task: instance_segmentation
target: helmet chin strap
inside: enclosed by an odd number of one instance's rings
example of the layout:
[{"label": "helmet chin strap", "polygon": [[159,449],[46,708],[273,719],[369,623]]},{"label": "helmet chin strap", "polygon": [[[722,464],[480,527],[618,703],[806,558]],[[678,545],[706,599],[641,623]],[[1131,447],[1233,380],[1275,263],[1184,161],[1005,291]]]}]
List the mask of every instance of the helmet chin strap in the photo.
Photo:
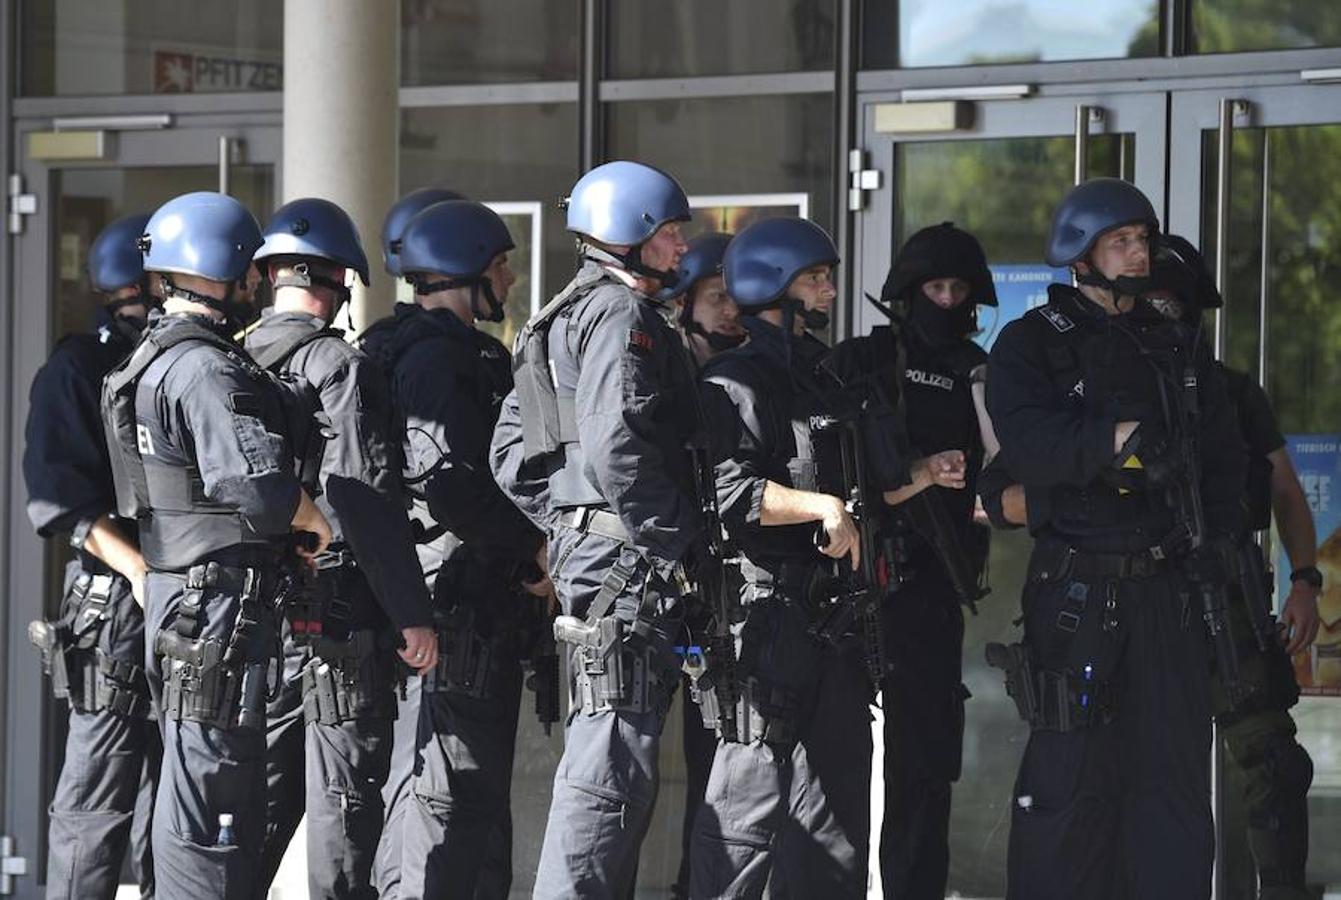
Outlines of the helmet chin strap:
[{"label": "helmet chin strap", "polygon": [[602,264],[612,264],[631,273],[656,280],[665,288],[673,288],[679,284],[679,274],[673,270],[666,271],[655,269],[645,264],[641,259],[641,245],[631,247],[625,254],[618,254],[598,248],[586,242],[580,242],[580,255]]},{"label": "helmet chin strap", "polygon": [[288,268],[287,273],[274,276],[271,282],[273,287],[296,287],[309,290],[314,285],[330,289],[336,296],[336,302],[329,320],[333,322],[341,306],[350,302],[352,292],[348,286],[331,278],[311,271],[309,264],[305,262],[300,262]]},{"label": "helmet chin strap", "polygon": [[159,273],[164,286],[166,298],[177,297],[192,303],[203,305],[227,317],[229,313],[228,304],[233,297],[235,290],[235,282],[229,281],[224,298],[217,298],[191,290],[177,285],[169,273]]},{"label": "helmet chin strap", "polygon": [[[460,278],[449,278],[436,281],[428,281],[418,273],[405,276],[414,288],[416,294],[422,296],[445,290],[467,287],[471,288],[470,301],[471,311],[478,320],[490,322],[501,322],[505,316],[504,307],[498,300],[490,280],[484,276]],[[483,305],[479,302],[483,297]]]}]

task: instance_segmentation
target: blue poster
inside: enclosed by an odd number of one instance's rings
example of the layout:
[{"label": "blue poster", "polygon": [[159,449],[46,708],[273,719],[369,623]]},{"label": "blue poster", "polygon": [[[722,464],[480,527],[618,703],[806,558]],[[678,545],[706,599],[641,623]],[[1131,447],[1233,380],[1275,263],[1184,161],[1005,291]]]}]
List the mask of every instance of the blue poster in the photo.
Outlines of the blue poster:
[{"label": "blue poster", "polygon": [[[1287,435],[1287,448],[1312,511],[1318,540],[1318,567],[1323,574],[1324,586],[1319,599],[1320,626],[1317,639],[1310,650],[1297,656],[1294,661],[1296,675],[1305,694],[1341,696],[1341,499],[1334,492],[1341,489],[1341,435],[1335,434]],[[1289,592],[1288,578],[1292,568],[1279,541],[1275,540],[1276,604],[1278,612]]]},{"label": "blue poster", "polygon": [[1054,282],[1069,284],[1071,280],[1069,269],[1051,267],[1044,264],[1021,264],[1001,265],[995,264],[990,266],[999,304],[996,308],[981,306],[978,311],[980,331],[974,340],[986,350],[990,350],[993,342],[1005,324],[1024,314],[1027,310],[1045,303],[1047,298],[1047,285]]}]

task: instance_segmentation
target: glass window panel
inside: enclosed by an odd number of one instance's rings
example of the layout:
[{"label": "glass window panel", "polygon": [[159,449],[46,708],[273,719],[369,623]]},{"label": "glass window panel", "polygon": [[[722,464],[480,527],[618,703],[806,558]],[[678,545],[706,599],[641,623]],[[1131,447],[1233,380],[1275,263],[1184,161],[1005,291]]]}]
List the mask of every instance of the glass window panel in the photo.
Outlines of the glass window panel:
[{"label": "glass window panel", "polygon": [[[487,327],[510,348],[512,337],[530,315],[533,301],[542,304],[565,285],[574,272],[573,238],[564,230],[564,216],[557,204],[576,180],[578,147],[576,106],[572,104],[527,104],[484,107],[449,107],[404,110],[402,114],[400,168],[401,192],[432,185],[459,191],[474,200],[510,205],[499,207],[518,247],[508,257],[517,280],[510,292],[505,322]],[[533,281],[533,253],[540,253],[541,284]],[[533,247],[534,219],[538,213],[541,248]],[[401,300],[413,296],[401,282]]]},{"label": "glass window panel", "polygon": [[[906,238],[923,227],[950,220],[979,237],[995,276],[1001,307],[982,309],[981,327],[992,337],[1006,320],[1022,313],[1030,302],[1041,300],[1047,281],[1066,278],[1066,272],[1045,266],[1042,256],[1054,206],[1073,184],[1074,142],[1070,136],[975,140],[904,142],[896,145],[893,184],[896,206],[891,257]],[[979,647],[1013,633],[1032,540],[1026,532],[994,532],[989,569],[993,592],[978,616],[966,617],[964,681],[973,695],[966,707],[962,774],[954,789],[951,817],[949,893],[953,896],[996,897],[1004,896],[1011,790],[1028,732],[1004,690],[1000,672],[986,665]],[[1090,139],[1090,174],[1131,177],[1135,164],[1133,135],[1095,135]]]},{"label": "glass window panel", "polygon": [[616,78],[674,77],[821,70],[834,66],[835,3],[831,0],[707,0],[620,0],[608,4],[608,76]]},{"label": "glass window panel", "polygon": [[1195,53],[1209,53],[1341,46],[1341,11],[1335,3],[1327,0],[1273,0],[1265,3],[1260,0],[1193,0],[1190,33],[1191,50]]},{"label": "glass window panel", "polygon": [[401,84],[408,85],[466,84],[529,81],[571,80],[577,77],[579,15],[577,3],[562,3],[551,0],[401,0]]},{"label": "glass window panel", "polygon": [[29,96],[281,90],[283,0],[223,0],[211,3],[181,3],[168,0],[24,0],[20,9],[20,92]]},{"label": "glass window panel", "polygon": [[[1264,142],[1270,142],[1270,157],[1266,259],[1268,388],[1284,433],[1341,431],[1341,395],[1330,387],[1341,381],[1341,359],[1334,351],[1341,343],[1341,308],[1336,304],[1334,286],[1341,275],[1341,230],[1336,211],[1341,208],[1341,155],[1341,125],[1234,130],[1229,239],[1229,267],[1225,290],[1224,328],[1227,363],[1256,375],[1258,368],[1263,251],[1262,183]],[[1210,265],[1216,263],[1215,214],[1216,134],[1208,130],[1203,139],[1203,242]]]},{"label": "glass window panel", "polygon": [[674,175],[690,196],[806,193],[810,218],[826,228],[831,226],[832,159],[831,124],[834,103],[828,94],[619,103],[607,105],[608,154],[610,158],[636,159],[662,168]]},{"label": "glass window panel", "polygon": [[940,0],[864,0],[863,68],[948,66],[1156,56],[1160,51],[1160,0],[1094,0],[1083,4],[1064,0],[958,0],[949,4]]}]

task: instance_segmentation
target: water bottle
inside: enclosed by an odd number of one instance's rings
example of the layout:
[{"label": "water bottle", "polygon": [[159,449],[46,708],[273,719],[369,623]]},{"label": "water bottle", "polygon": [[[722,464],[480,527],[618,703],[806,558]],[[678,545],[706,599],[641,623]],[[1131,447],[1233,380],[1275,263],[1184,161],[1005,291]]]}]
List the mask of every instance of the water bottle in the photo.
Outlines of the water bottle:
[{"label": "water bottle", "polygon": [[218,834],[215,846],[221,848],[232,848],[236,846],[236,840],[234,830],[234,816],[230,813],[221,813],[218,817]]}]

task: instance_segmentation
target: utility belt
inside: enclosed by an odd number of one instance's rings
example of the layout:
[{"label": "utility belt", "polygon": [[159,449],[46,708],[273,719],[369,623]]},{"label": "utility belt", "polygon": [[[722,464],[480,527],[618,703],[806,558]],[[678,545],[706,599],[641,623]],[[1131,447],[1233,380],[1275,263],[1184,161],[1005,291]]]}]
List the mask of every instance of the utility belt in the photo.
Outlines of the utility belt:
[{"label": "utility belt", "polygon": [[1115,692],[1109,683],[1095,679],[1091,666],[1080,672],[1049,670],[1038,667],[1029,648],[1020,642],[1011,644],[989,643],[986,649],[987,663],[1005,672],[1007,693],[1014,701],[1020,717],[1035,731],[1053,731],[1065,733],[1112,721],[1115,714]]},{"label": "utility belt", "polygon": [[290,639],[299,646],[306,646],[324,637],[340,638],[350,632],[356,604],[373,602],[371,589],[349,550],[343,550],[320,560],[314,576],[299,578],[301,583],[283,597],[283,615],[289,625]]},{"label": "utility belt", "polygon": [[646,577],[642,582],[642,597],[632,622],[626,622],[613,614],[615,601],[639,580],[638,552],[626,546],[605,577],[585,619],[565,615],[557,616],[553,625],[555,640],[572,645],[572,692],[570,696],[570,709],[581,709],[586,716],[611,709],[639,714],[653,712],[664,714],[678,679],[679,663],[674,653],[659,640],[653,627],[655,596],[649,592]]},{"label": "utility belt", "polygon": [[311,637],[307,645],[314,656],[303,668],[302,679],[304,717],[307,724],[336,725],[353,720],[397,718],[396,690],[399,680],[389,641],[385,633],[371,628],[352,631],[344,640],[319,635]]},{"label": "utility belt", "polygon": [[448,692],[476,699],[497,699],[501,669],[518,660],[518,637],[514,627],[509,627],[501,620],[487,623],[497,628],[484,628],[484,615],[472,603],[457,603],[447,611],[434,613],[439,644],[438,665],[424,677],[423,690],[431,692]]},{"label": "utility belt", "polygon": [[631,539],[619,517],[610,511],[593,507],[582,506],[567,509],[558,516],[558,524],[581,532],[599,535],[609,539],[626,543]]},{"label": "utility belt", "polygon": [[[275,572],[266,569],[224,566],[214,561],[190,567],[186,574],[186,587],[173,625],[157,634],[153,651],[164,658],[163,714],[175,720],[198,722],[223,729],[244,728],[265,730],[271,666],[278,661],[277,645],[265,659],[252,661],[250,649],[255,641],[274,637],[273,615],[260,600],[263,595],[275,589]],[[239,597],[239,610],[228,638],[199,636],[204,624],[206,588]]]},{"label": "utility belt", "polygon": [[113,657],[97,646],[102,629],[112,616],[113,594],[117,575],[82,572],[74,579],[66,599],[64,617],[58,621],[34,620],[28,624],[29,641],[39,650],[43,672],[50,676],[53,697],[65,700],[79,713],[94,713],[106,710],[128,718],[145,718],[151,716],[152,706],[144,670],[140,665]]},{"label": "utility belt", "polygon": [[[1036,579],[1042,582],[1056,582],[1066,578],[1091,582],[1128,579],[1135,580],[1159,576],[1175,571],[1175,561],[1154,547],[1145,551],[1132,553],[1113,553],[1082,550],[1054,541],[1041,541],[1035,553],[1046,561],[1035,574]],[[1052,554],[1055,559],[1043,555]]]}]

